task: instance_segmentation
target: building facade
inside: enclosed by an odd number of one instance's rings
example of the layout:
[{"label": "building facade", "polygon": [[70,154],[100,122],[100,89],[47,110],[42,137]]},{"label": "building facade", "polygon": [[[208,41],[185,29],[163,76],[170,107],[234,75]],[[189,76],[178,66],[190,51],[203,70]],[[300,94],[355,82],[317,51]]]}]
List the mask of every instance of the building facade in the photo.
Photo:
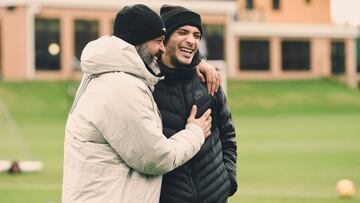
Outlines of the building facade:
[{"label": "building facade", "polygon": [[[116,14],[122,7],[137,3],[142,3],[148,5],[158,12],[163,4],[183,5],[185,1],[126,1],[106,0],[102,1],[90,0],[79,0],[75,1],[69,0],[46,0],[18,1],[0,2],[0,73],[2,80],[40,80],[68,79],[79,78],[81,74],[79,70],[79,61],[82,50],[88,42],[104,35],[111,35],[113,21]],[[234,2],[204,2],[193,1],[186,3],[186,7],[197,11],[201,14],[203,19],[205,32],[209,33],[207,39],[215,46],[209,46],[208,53],[209,59],[217,59],[224,60],[226,51],[224,50],[226,41],[223,33],[228,33],[230,19],[236,11],[236,7]]]},{"label": "building facade", "polygon": [[334,25],[331,18],[330,0],[237,0],[238,12],[238,17],[233,30],[234,39],[233,56],[236,60],[230,61],[235,64],[229,65],[229,75],[239,79],[289,79],[293,78],[300,79],[327,77],[331,77],[335,75],[344,75],[348,85],[352,87],[357,87],[358,83],[356,70],[356,46],[355,41],[358,31],[353,27]]},{"label": "building facade", "polygon": [[330,77],[334,75],[345,75],[348,85],[353,87],[357,86],[356,62],[356,44],[355,39],[358,34],[357,28],[333,25],[331,20],[330,9],[330,0],[242,0],[232,1],[190,0],[150,0],[146,1],[82,0],[73,1],[69,0],[16,0],[6,1],[0,1],[0,77],[4,80],[26,80],[43,79],[47,80],[79,78],[81,74],[79,70],[79,58],[86,43],[103,35],[110,35],[112,31],[112,25],[116,12],[126,5],[138,3],[144,3],[158,12],[163,4],[182,5],[200,13],[204,23],[205,36],[203,37],[201,50],[209,60],[226,67],[227,77],[234,79],[301,79],[325,77]]}]

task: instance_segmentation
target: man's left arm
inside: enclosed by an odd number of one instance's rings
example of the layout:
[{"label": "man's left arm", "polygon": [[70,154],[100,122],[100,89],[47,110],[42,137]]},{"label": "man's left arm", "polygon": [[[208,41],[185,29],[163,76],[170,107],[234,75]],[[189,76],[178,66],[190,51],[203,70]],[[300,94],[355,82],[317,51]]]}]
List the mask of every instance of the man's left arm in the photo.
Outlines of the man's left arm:
[{"label": "man's left arm", "polygon": [[236,134],[231,114],[229,107],[227,103],[227,99],[221,87],[220,88],[216,95],[217,103],[216,108],[217,122],[219,129],[220,137],[222,145],[223,159],[226,169],[229,175],[231,186],[231,190],[230,197],[235,193],[237,189],[236,168],[237,153]]}]

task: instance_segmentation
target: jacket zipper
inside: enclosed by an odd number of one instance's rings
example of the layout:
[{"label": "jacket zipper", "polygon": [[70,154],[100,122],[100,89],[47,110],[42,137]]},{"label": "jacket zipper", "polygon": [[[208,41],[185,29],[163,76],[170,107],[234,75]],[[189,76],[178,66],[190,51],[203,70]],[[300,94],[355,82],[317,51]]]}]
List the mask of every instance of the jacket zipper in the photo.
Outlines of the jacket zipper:
[{"label": "jacket zipper", "polygon": [[183,100],[184,116],[185,125],[186,125],[187,119],[189,115],[187,115],[188,111],[189,108],[188,103],[186,99],[186,88],[184,84],[179,85],[181,86],[181,95]]},{"label": "jacket zipper", "polygon": [[[189,114],[191,111],[192,106],[189,106],[189,103],[186,97],[186,88],[185,84],[181,84],[181,92],[183,100],[183,104],[185,112],[185,124],[187,121],[187,119],[189,115],[186,114],[190,108]],[[198,203],[198,193],[195,184],[193,180],[192,167],[192,160],[191,160],[188,162],[190,166],[189,168],[190,182],[192,189],[192,190],[194,193],[194,198],[192,200],[193,203]]]}]

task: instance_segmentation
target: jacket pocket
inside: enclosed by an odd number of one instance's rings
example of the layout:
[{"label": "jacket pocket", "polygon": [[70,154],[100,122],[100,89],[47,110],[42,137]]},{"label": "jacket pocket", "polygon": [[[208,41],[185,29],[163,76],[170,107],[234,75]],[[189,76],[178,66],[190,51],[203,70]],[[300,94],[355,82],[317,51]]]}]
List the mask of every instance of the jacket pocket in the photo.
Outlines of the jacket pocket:
[{"label": "jacket pocket", "polygon": [[230,196],[231,190],[231,183],[230,176],[227,170],[226,169],[224,162],[222,165],[224,168],[224,175],[226,176],[226,180],[224,184],[226,185],[226,192],[227,196]]},{"label": "jacket pocket", "polygon": [[151,176],[140,174],[136,172],[134,172],[132,176],[128,178],[128,182],[127,186],[129,190],[128,192],[129,196],[129,202],[134,203],[155,202],[159,202],[161,185],[161,181],[162,177],[160,176]]}]

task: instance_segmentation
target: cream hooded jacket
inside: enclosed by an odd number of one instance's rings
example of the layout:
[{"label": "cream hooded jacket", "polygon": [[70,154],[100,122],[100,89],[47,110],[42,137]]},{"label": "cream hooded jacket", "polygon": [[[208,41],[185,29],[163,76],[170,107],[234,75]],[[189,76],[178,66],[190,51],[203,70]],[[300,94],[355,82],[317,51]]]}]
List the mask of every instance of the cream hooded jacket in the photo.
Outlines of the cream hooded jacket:
[{"label": "cream hooded jacket", "polygon": [[162,125],[157,106],[153,98],[151,90],[158,80],[146,68],[136,51],[135,47],[114,36],[105,36],[91,42],[84,48],[81,58],[81,65],[84,76],[76,95],[73,107],[70,111],[65,130],[64,167],[62,202],[67,203],[79,202],[88,203],[126,203],[130,202],[143,203],[155,203],[159,201],[162,178],[162,174],[172,170],[192,158],[199,150],[204,141],[204,137],[202,129],[194,124],[187,124],[185,129],[168,139],[162,133]]}]

